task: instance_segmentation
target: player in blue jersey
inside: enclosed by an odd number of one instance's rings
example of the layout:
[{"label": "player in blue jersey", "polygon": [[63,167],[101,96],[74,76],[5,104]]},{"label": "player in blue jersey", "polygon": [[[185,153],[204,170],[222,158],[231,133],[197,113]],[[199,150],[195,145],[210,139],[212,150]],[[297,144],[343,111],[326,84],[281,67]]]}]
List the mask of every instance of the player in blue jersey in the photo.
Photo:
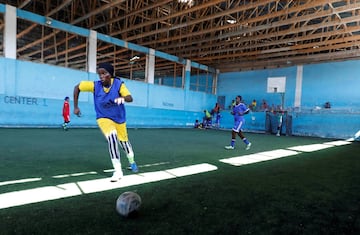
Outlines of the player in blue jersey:
[{"label": "player in blue jersey", "polygon": [[229,146],[225,146],[225,149],[229,149],[230,150],[235,149],[236,135],[240,135],[239,136],[246,145],[246,150],[250,150],[251,144],[242,133],[242,127],[245,123],[244,115],[248,113],[250,111],[248,107],[243,103],[242,102],[242,97],[238,94],[235,101],[235,105],[233,106],[231,114],[234,115],[234,126],[232,129],[232,137],[231,142]]},{"label": "player in blue jersey", "polygon": [[131,94],[122,80],[118,78],[114,78],[114,69],[112,65],[108,63],[99,64],[97,72],[100,79],[99,81],[81,81],[74,89],[74,114],[80,115],[80,110],[78,106],[78,99],[80,92],[93,92],[97,123],[108,142],[108,147],[114,171],[111,181],[115,182],[122,178],[123,176],[120,159],[120,153],[118,147],[118,143],[125,152],[133,172],[138,172],[138,168],[134,160],[134,153],[131,145],[128,139],[126,124],[126,115],[124,103],[133,101]]}]

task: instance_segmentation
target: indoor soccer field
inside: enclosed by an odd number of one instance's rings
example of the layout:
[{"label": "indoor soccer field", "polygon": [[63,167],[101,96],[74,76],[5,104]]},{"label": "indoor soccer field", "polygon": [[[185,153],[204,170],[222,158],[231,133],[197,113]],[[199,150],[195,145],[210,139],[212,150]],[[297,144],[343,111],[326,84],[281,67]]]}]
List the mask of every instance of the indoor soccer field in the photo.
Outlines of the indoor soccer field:
[{"label": "indoor soccer field", "polygon": [[[191,129],[129,129],[129,137],[135,152],[135,158],[140,170],[137,175],[127,170],[127,159],[122,157],[122,165],[125,176],[120,182],[109,183],[112,167],[106,147],[107,143],[98,129],[71,129],[67,132],[60,129],[1,129],[0,134],[1,161],[0,170],[0,234],[179,234],[360,234],[360,143],[341,140],[291,136],[280,136],[266,134],[244,133],[253,146],[246,152],[244,143],[237,139],[236,150],[224,150],[231,138],[231,131]],[[124,218],[117,214],[115,207],[117,197],[125,191],[132,191],[141,195],[142,203],[139,213],[131,218]]]}]

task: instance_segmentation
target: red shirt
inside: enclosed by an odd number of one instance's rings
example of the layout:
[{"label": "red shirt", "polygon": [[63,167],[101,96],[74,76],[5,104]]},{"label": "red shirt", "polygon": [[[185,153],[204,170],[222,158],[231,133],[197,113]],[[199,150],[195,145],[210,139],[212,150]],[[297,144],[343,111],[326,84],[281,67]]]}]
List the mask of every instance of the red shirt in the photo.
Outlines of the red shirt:
[{"label": "red shirt", "polygon": [[63,114],[64,120],[65,122],[69,122],[70,120],[70,106],[68,101],[64,101],[63,108]]}]

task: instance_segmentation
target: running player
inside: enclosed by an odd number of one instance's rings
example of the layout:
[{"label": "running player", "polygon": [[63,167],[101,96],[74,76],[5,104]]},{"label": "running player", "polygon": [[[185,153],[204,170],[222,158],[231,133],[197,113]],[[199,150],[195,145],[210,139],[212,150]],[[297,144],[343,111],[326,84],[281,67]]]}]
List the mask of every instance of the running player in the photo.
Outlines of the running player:
[{"label": "running player", "polygon": [[98,125],[108,142],[108,147],[114,171],[111,181],[115,182],[122,178],[123,176],[120,159],[120,153],[118,147],[118,143],[125,152],[133,172],[138,172],[138,168],[134,160],[134,153],[131,145],[128,139],[126,124],[126,116],[124,103],[133,101],[131,94],[122,80],[118,78],[114,78],[114,69],[112,65],[108,63],[99,64],[97,72],[100,79],[99,81],[81,81],[74,89],[74,114],[78,115],[81,113],[78,104],[78,99],[80,92],[93,92],[94,96],[94,104],[96,113],[96,117]]},{"label": "running player", "polygon": [[242,97],[238,94],[235,101],[235,105],[233,106],[231,114],[234,115],[234,126],[232,130],[232,137],[231,142],[229,146],[225,146],[225,150],[226,149],[230,150],[235,149],[236,135],[240,135],[239,136],[246,145],[246,150],[250,150],[251,144],[246,138],[243,134],[241,129],[243,125],[245,122],[243,115],[247,114],[250,110],[249,109],[242,101]]}]

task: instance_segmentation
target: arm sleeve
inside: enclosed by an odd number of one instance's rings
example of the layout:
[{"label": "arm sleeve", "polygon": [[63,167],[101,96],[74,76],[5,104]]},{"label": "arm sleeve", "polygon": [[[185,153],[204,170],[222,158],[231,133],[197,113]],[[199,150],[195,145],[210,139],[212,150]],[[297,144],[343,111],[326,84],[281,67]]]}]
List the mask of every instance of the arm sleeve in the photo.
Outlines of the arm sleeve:
[{"label": "arm sleeve", "polygon": [[130,91],[129,91],[124,83],[122,83],[121,87],[120,85],[120,90],[119,92],[121,97],[125,97],[129,95],[131,95]]},{"label": "arm sleeve", "polygon": [[94,92],[94,82],[92,81],[81,81],[79,85],[79,88],[81,92]]}]

